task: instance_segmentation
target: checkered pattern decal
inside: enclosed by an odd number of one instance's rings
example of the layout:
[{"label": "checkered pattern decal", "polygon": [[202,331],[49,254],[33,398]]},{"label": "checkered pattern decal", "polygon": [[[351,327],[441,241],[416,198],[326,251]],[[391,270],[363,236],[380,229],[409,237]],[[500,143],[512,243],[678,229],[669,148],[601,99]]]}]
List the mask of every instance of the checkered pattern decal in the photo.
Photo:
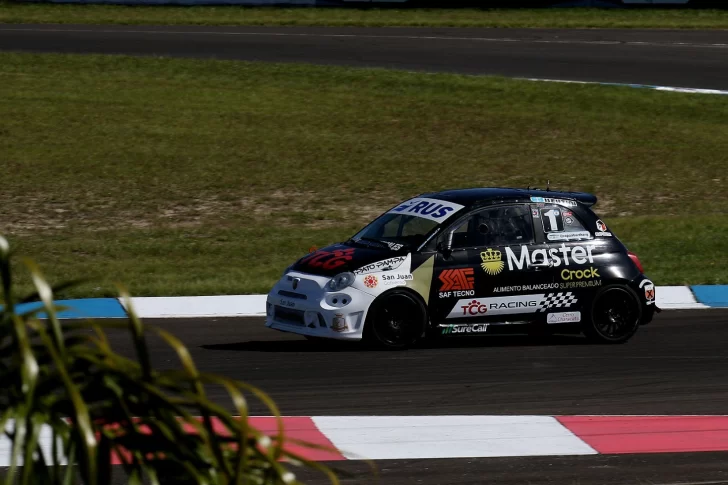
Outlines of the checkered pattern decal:
[{"label": "checkered pattern decal", "polygon": [[553,308],[568,308],[577,302],[577,299],[572,292],[560,292],[558,293],[552,293],[546,294],[540,303],[537,312],[543,312]]}]

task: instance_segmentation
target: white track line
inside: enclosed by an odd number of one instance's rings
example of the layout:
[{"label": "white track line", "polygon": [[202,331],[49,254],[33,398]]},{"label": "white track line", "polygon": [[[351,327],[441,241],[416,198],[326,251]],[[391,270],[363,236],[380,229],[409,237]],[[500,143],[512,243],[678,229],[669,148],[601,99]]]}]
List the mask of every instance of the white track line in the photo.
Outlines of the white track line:
[{"label": "white track line", "polygon": [[599,85],[651,89],[661,91],[682,93],[695,94],[707,94],[728,95],[728,90],[723,90],[696,88],[689,88],[651,85],[631,83],[620,83],[608,82],[586,81],[566,80],[554,79],[528,78],[513,78],[515,79],[531,81],[561,83],[584,84]]}]

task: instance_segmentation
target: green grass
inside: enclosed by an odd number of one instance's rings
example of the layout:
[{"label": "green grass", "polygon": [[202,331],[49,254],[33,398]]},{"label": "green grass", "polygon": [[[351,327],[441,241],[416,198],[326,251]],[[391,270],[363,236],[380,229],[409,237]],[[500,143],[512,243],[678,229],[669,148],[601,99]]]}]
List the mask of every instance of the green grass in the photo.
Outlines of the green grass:
[{"label": "green grass", "polygon": [[0,54],[0,228],[22,252],[37,258],[53,281],[88,274],[99,278],[99,283],[84,286],[70,296],[113,295],[112,280],[124,281],[136,295],[244,293],[266,291],[288,264],[314,246],[341,240],[391,205],[417,193],[451,187],[544,185],[549,178],[553,189],[585,190],[598,194],[597,212],[642,259],[657,284],[728,283],[728,193],[725,189],[728,160],[728,97],[667,93],[619,87],[542,83],[494,78],[325,67],[173,59],[15,54]]},{"label": "green grass", "polygon": [[484,27],[539,28],[656,28],[679,29],[728,29],[728,11],[721,10],[673,9],[631,10],[586,8],[556,9],[362,9],[340,8],[263,8],[228,6],[218,7],[191,7],[149,6],[139,7],[96,5],[23,4],[0,1],[0,23],[55,23],[192,25],[353,26]]}]

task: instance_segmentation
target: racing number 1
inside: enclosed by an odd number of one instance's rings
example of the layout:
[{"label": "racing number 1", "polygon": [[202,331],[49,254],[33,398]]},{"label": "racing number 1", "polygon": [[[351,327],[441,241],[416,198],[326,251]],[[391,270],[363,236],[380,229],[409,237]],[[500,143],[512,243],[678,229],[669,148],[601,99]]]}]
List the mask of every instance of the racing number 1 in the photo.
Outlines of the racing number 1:
[{"label": "racing number 1", "polygon": [[561,216],[561,211],[556,209],[544,210],[542,208],[541,213],[545,232],[556,232],[564,230],[563,218]]}]

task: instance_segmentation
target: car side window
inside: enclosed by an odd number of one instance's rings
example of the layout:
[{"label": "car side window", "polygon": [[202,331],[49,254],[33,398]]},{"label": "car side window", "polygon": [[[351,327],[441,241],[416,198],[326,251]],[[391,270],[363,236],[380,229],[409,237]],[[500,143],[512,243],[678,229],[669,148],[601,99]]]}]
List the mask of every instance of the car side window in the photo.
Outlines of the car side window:
[{"label": "car side window", "polygon": [[471,247],[500,246],[519,244],[529,244],[534,242],[534,235],[530,208],[526,205],[511,205],[488,208],[474,213],[453,230],[451,248],[455,249]]},{"label": "car side window", "polygon": [[540,218],[547,241],[563,241],[584,240],[592,238],[591,234],[585,227],[573,211],[567,208],[557,205],[548,204],[543,207],[538,208]]},{"label": "car side window", "polygon": [[453,230],[451,232],[451,249],[461,249],[476,246],[476,240],[474,234],[474,232],[471,227],[471,221],[473,221],[473,217],[469,216]]}]

